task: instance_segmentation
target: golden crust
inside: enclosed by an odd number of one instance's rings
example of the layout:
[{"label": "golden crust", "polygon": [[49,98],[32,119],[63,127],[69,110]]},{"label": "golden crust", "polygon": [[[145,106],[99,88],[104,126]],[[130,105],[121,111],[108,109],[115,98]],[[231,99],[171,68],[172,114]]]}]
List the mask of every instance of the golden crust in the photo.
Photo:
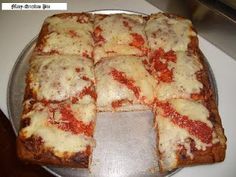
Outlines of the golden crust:
[{"label": "golden crust", "polygon": [[72,155],[66,155],[66,154],[62,157],[57,157],[51,149],[45,148],[39,137],[33,137],[26,139],[25,139],[20,136],[17,139],[17,153],[19,158],[26,161],[43,165],[47,165],[47,164],[59,166],[75,167],[84,168],[88,168],[90,161],[91,151],[91,147],[87,147],[86,151],[75,153]]}]

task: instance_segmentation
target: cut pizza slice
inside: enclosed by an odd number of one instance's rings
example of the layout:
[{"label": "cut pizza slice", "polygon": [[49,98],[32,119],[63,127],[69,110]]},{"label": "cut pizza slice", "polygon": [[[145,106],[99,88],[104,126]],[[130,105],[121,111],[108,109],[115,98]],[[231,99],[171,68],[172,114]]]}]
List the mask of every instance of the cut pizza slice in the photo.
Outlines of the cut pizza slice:
[{"label": "cut pizza slice", "polygon": [[94,132],[96,112],[96,107],[94,102],[88,103],[85,97],[74,103],[69,100],[58,103],[42,102],[38,102],[32,99],[25,101],[23,114],[21,120],[21,129],[17,141],[17,151],[20,158],[34,163],[76,167],[82,167],[86,168],[90,165],[92,150],[94,146],[93,132]]},{"label": "cut pizza slice", "polygon": [[54,54],[54,53],[59,54],[66,55],[70,54],[71,55],[76,55],[83,56],[87,58],[92,58],[93,44],[94,46],[92,34],[93,28],[93,18],[90,14],[84,13],[65,13],[63,14],[58,14],[47,18],[44,23],[38,38],[35,51],[39,53]]},{"label": "cut pizza slice", "polygon": [[96,64],[95,69],[96,83],[97,101],[98,111],[130,111],[147,109],[151,104],[154,99],[156,84],[155,80],[148,72],[145,68],[143,63],[144,57],[126,56],[120,56],[116,57],[112,57],[101,61]]},{"label": "cut pizza slice", "polygon": [[194,29],[193,28],[191,21],[175,15],[162,13],[158,13],[156,14],[152,14],[146,24],[145,29],[149,45],[151,51],[161,48],[166,52],[171,51],[169,50],[178,51],[194,51],[198,49],[198,42],[197,35]]},{"label": "cut pizza slice", "polygon": [[161,171],[169,171],[179,167],[184,166],[208,163],[212,163],[216,162],[223,161],[225,157],[226,144],[226,139],[224,135],[222,126],[220,118],[214,103],[203,103],[181,99],[174,99],[167,102],[156,102],[154,109],[156,124],[158,132],[158,145],[159,163]]},{"label": "cut pizza slice", "polygon": [[95,43],[94,53],[94,57],[95,63],[101,59],[101,58],[105,58],[113,56],[123,55],[127,55],[146,56],[148,51],[148,50],[144,28],[145,21],[143,17],[139,15],[117,14],[111,15],[95,15],[95,22],[94,30],[93,34]]},{"label": "cut pizza slice", "polygon": [[176,98],[182,98],[198,100],[202,100],[206,99],[211,96],[212,92],[209,81],[207,73],[208,69],[204,63],[203,58],[199,55],[192,54],[188,52],[182,52],[180,51],[176,52],[172,51],[164,52],[163,48],[158,48],[149,58],[149,60],[144,62],[146,66],[148,71],[153,75],[158,83],[156,90],[157,95],[156,95],[159,100],[166,100]]},{"label": "cut pizza slice", "polygon": [[96,100],[96,94],[94,88],[94,68],[92,60],[87,60],[82,57],[67,55],[36,55],[31,58],[30,63],[30,68],[28,73],[27,82],[26,93],[28,93],[24,96],[28,99],[33,98],[37,100],[52,101],[62,101],[68,99],[73,100],[77,99],[85,94],[90,94]]}]

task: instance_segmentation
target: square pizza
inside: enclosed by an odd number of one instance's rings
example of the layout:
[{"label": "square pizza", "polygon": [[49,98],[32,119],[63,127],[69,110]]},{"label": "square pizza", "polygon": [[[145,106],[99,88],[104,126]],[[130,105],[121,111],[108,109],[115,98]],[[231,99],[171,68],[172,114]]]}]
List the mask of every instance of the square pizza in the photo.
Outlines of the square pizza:
[{"label": "square pizza", "polygon": [[38,40],[35,51],[39,53],[54,54],[54,53],[58,54],[67,55],[76,55],[83,56],[88,58],[92,58],[93,46],[94,44],[92,35],[93,27],[93,18],[90,14],[84,13],[67,13],[65,14],[58,14],[47,18],[44,23],[38,38]]},{"label": "square pizza", "polygon": [[146,56],[148,51],[147,43],[144,28],[145,21],[143,17],[139,15],[117,14],[111,15],[95,15],[94,30],[93,35],[94,33],[94,40],[95,44],[94,53],[94,57],[95,63],[101,59],[104,58],[121,55],[127,55]]},{"label": "square pizza", "polygon": [[27,91],[26,97],[33,98],[37,100],[61,101],[68,99],[73,100],[77,99],[85,94],[89,94],[94,99],[96,98],[96,94],[94,90],[94,68],[92,60],[87,60],[83,57],[68,55],[36,55],[31,58],[30,64],[30,68],[28,73],[27,82],[28,82],[26,91]]},{"label": "square pizza", "polygon": [[95,127],[96,109],[95,102],[87,103],[85,96],[79,101],[73,103],[69,100],[58,102],[42,102],[31,99],[24,102],[24,110],[21,119],[21,129],[17,141],[17,151],[20,158],[25,160],[42,164],[49,164],[77,167],[88,167],[90,163],[92,150],[95,144],[93,137],[94,127]]},{"label": "square pizza", "polygon": [[201,55],[193,54],[190,52],[184,52],[180,51],[176,52],[172,51],[165,52],[161,47],[153,52],[148,61],[144,61],[148,71],[154,76],[158,83],[156,89],[157,96],[158,100],[166,100],[176,98],[181,98],[199,100],[207,99],[212,93],[210,86],[210,82],[207,74],[207,70]]},{"label": "square pizza", "polygon": [[169,171],[178,167],[191,165],[194,164],[199,164],[212,163],[222,161],[225,159],[226,140],[219,115],[214,102],[210,101],[206,102],[199,102],[191,100],[181,99],[174,99],[163,102],[155,102],[154,112],[156,121],[157,134],[158,140],[158,148],[160,171]]},{"label": "square pizza", "polygon": [[95,69],[96,83],[97,101],[98,111],[105,111],[122,110],[124,111],[146,109],[148,105],[152,104],[155,94],[156,82],[154,78],[148,72],[143,64],[143,60],[145,60],[145,57],[127,56],[118,56],[116,57],[112,57],[101,61],[96,64]]},{"label": "square pizza", "polygon": [[187,19],[174,15],[162,13],[158,13],[156,14],[152,14],[146,24],[145,29],[149,45],[151,51],[161,48],[166,52],[171,51],[169,50],[178,51],[185,51],[189,50],[194,51],[198,48],[198,43],[197,34],[195,30],[193,28],[191,21]]},{"label": "square pizza", "polygon": [[109,15],[101,14],[94,15],[87,13],[67,13],[50,16],[46,19],[40,32],[36,47],[30,60],[28,72],[26,78],[26,86],[21,119],[21,126],[17,140],[17,151],[20,158],[27,161],[44,164],[88,168],[91,161],[92,152],[95,142],[93,138],[97,111],[125,111],[152,110],[154,114],[154,120],[157,133],[157,148],[161,172],[170,171],[176,168],[190,165],[219,162],[224,160],[226,148],[226,139],[216,104],[214,89],[212,84],[208,66],[198,46],[197,34],[193,28],[191,21],[172,14],[159,13],[144,17],[140,15],[126,14],[113,14]]}]

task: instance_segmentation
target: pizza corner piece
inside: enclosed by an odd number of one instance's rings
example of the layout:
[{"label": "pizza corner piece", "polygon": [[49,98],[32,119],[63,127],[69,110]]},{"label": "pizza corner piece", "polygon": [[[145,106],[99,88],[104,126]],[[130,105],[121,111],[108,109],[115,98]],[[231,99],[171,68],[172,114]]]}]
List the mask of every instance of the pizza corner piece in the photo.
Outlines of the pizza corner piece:
[{"label": "pizza corner piece", "polygon": [[[21,121],[21,129],[17,141],[18,156],[22,159],[41,164],[49,164],[61,166],[80,167],[86,168],[89,166],[92,150],[94,146],[93,134],[95,114],[96,116],[95,106],[91,105],[81,105],[85,108],[82,110],[80,104],[72,104],[68,102],[58,103],[47,103],[47,104],[39,102],[32,104],[32,100],[25,100],[25,106],[31,106],[30,110],[23,113]],[[79,109],[84,112],[79,113],[78,115]]]},{"label": "pizza corner piece", "polygon": [[44,22],[41,30],[39,34],[38,40],[36,45],[35,52],[41,54],[50,54],[71,55],[77,55],[92,59],[93,52],[93,48],[94,44],[92,35],[93,29],[93,16],[88,13],[64,13],[62,14],[57,14],[46,18]]},{"label": "pizza corner piece", "polygon": [[197,101],[182,99],[174,99],[163,102],[157,102],[154,107],[154,111],[157,129],[158,131],[158,140],[157,144],[159,157],[159,164],[161,172],[168,171],[172,170],[176,168],[194,165],[214,163],[223,161],[225,159],[226,143],[226,137],[224,136],[224,132],[218,112],[215,109],[214,103],[206,103]]}]

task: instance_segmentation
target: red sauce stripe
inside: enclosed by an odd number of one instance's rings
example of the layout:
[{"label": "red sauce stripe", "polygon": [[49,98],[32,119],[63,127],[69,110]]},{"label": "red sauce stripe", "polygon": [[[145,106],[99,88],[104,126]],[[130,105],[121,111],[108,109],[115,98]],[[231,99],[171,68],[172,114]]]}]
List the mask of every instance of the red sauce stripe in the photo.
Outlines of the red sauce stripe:
[{"label": "red sauce stripe", "polygon": [[166,117],[170,117],[172,122],[180,127],[185,129],[192,135],[198,138],[203,142],[207,144],[210,144],[212,141],[212,134],[213,130],[205,123],[197,120],[192,120],[187,116],[179,114],[169,103],[162,103],[158,102],[157,105],[157,106],[162,108],[164,112],[164,116]]},{"label": "red sauce stripe", "polygon": [[83,98],[85,95],[89,95],[93,98],[94,98],[95,101],[97,99],[97,95],[95,91],[95,90],[92,85],[88,87],[84,87],[84,88],[79,95],[79,98]]},{"label": "red sauce stripe", "polygon": [[57,126],[60,129],[65,131],[69,131],[73,133],[74,134],[84,134],[87,136],[91,136],[93,135],[93,131],[94,127],[93,123],[91,122],[87,125],[85,124],[81,121],[75,118],[75,117],[71,110],[70,105],[65,105],[67,106],[62,106],[59,108],[61,115],[61,119],[58,121],[57,121],[54,119],[55,109],[50,109],[50,110],[53,114],[53,116],[49,118],[48,122],[52,124]]},{"label": "red sauce stripe", "polygon": [[145,41],[142,35],[141,35],[137,33],[133,33],[129,34],[131,35],[133,39],[132,38],[132,42],[128,45],[133,46],[137,48],[142,51],[144,55],[147,55],[148,51],[148,50],[145,46],[144,48]]},{"label": "red sauce stripe", "polygon": [[168,68],[168,63],[169,61],[176,62],[177,59],[176,56],[175,52],[171,50],[171,51],[166,52],[161,48],[160,48],[153,52],[149,60],[150,65],[150,69],[155,76],[155,78],[159,78],[157,79],[163,82],[167,82],[168,83],[173,81],[173,70]]},{"label": "red sauce stripe", "polygon": [[135,86],[135,82],[134,80],[127,77],[125,73],[117,70],[113,68],[110,73],[112,75],[113,79],[126,86],[128,87],[126,88],[128,88],[133,91],[133,92],[136,97],[137,98],[141,97],[140,96],[141,89],[139,87]]}]

